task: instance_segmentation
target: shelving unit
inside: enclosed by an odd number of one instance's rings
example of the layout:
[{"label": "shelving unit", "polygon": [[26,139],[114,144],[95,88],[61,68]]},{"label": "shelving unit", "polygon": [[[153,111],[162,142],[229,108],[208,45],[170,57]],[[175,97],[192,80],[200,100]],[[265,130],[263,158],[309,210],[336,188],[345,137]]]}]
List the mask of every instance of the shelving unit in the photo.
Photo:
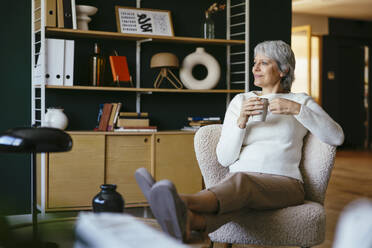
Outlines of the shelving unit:
[{"label": "shelving unit", "polygon": [[[45,117],[47,90],[73,92],[79,91],[92,92],[121,92],[136,95],[136,111],[141,113],[141,94],[161,93],[174,94],[226,94],[226,105],[230,100],[230,94],[234,94],[243,92],[247,90],[247,83],[244,89],[231,89],[231,78],[236,72],[234,65],[234,54],[231,50],[232,47],[241,47],[243,51],[243,61],[235,62],[245,66],[249,56],[245,53],[247,45],[246,43],[247,37],[246,33],[238,33],[240,40],[234,40],[230,38],[237,38],[231,30],[231,24],[235,17],[230,14],[231,9],[237,8],[235,1],[243,2],[237,6],[246,6],[245,2],[250,0],[227,0],[226,39],[207,39],[191,37],[181,37],[177,36],[171,37],[164,36],[124,34],[117,32],[97,31],[91,30],[87,31],[52,27],[45,27],[45,0],[32,0],[32,76],[31,97],[32,101],[31,108],[32,118],[31,123],[36,126],[43,126]],[[136,42],[136,59],[135,78],[135,88],[115,87],[71,86],[61,86],[47,85],[44,77],[46,69],[45,52],[46,38],[79,39],[90,40],[90,39],[111,41],[112,40]],[[198,90],[187,89],[149,88],[141,87],[141,56],[142,44],[150,42],[155,43],[200,45],[211,46],[226,46],[226,88],[222,89]],[[40,167],[41,179],[39,189],[41,189],[40,200],[40,209],[44,214],[47,207],[47,194],[45,190],[48,185],[48,156],[42,153],[40,161]],[[136,0],[136,7],[141,8],[141,0]],[[246,70],[237,72],[240,74],[247,74]],[[246,13],[241,13],[247,23]],[[39,11],[41,14],[39,18],[35,13]],[[247,75],[245,75],[245,81],[247,81]],[[88,134],[93,132],[86,131]]]},{"label": "shelving unit", "polygon": [[[240,11],[238,14],[231,14],[232,10],[242,6],[247,6],[244,0],[227,0],[227,12],[226,29],[227,39],[208,39],[189,37],[173,37],[150,35],[126,34],[116,32],[98,31],[88,30],[88,31],[72,29],[49,27],[45,27],[45,16],[34,13],[45,13],[45,0],[32,0],[32,7],[32,88],[32,124],[38,126],[42,126],[46,110],[45,103],[45,89],[67,89],[105,91],[113,91],[136,92],[136,111],[141,112],[141,93],[161,92],[178,93],[222,93],[227,94],[226,104],[230,103],[230,93],[238,93],[247,91],[247,84],[244,90],[230,90],[231,83],[243,83],[247,81],[247,71],[237,71],[234,69],[236,64],[241,64],[245,66],[248,57],[244,49],[247,46],[245,32],[235,32],[231,30],[236,26],[242,26],[244,30],[248,19],[244,17],[244,22],[234,24],[235,15],[242,16],[246,14]],[[136,88],[130,88],[100,87],[78,86],[67,87],[65,86],[51,86],[46,84],[45,79],[40,75],[45,75],[45,38],[82,39],[102,39],[111,40],[136,41]],[[196,90],[183,89],[181,90],[169,89],[141,88],[141,75],[140,71],[141,65],[141,45],[145,42],[165,43],[178,44],[189,44],[226,46],[226,89]],[[238,47],[243,47],[244,51],[239,53],[244,55],[244,61],[234,61],[234,56],[238,54],[231,52],[231,46]],[[231,77],[235,74],[241,74],[245,75],[245,81],[231,82]],[[141,8],[141,0],[136,0],[136,7]],[[241,40],[231,40],[235,36],[245,38]],[[34,72],[38,70],[38,75]]]}]

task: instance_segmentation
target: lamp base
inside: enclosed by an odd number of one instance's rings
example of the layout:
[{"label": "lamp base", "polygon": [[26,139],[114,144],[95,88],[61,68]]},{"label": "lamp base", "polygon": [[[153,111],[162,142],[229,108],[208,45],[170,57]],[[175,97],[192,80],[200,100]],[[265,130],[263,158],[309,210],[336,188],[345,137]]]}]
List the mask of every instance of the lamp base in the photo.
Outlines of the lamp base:
[{"label": "lamp base", "polygon": [[183,87],[183,85],[177,77],[170,69],[171,68],[163,67],[162,67],[154,83],[154,88],[159,88],[164,79],[167,79],[174,87],[178,89],[182,89]]}]

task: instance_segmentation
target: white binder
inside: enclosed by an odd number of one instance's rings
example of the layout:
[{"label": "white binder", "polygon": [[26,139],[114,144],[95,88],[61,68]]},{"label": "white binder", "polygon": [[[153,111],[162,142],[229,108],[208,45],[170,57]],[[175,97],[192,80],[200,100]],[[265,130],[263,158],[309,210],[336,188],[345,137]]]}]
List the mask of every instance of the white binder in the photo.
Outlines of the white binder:
[{"label": "white binder", "polygon": [[74,53],[75,41],[73,40],[65,40],[64,55],[65,53],[64,60],[64,80],[63,85],[66,86],[73,86],[74,65]]},{"label": "white binder", "polygon": [[64,67],[65,45],[65,41],[62,39],[46,39],[46,51],[45,72],[46,84],[51,85],[58,85],[62,86],[63,85],[64,77]]}]

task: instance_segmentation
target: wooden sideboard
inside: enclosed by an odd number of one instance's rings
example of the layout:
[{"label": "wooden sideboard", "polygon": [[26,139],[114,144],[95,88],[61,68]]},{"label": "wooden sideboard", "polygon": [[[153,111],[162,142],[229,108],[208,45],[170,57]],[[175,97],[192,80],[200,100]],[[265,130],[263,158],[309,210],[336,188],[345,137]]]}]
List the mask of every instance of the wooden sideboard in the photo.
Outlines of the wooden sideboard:
[{"label": "wooden sideboard", "polygon": [[[95,132],[69,132],[73,140],[73,147],[71,151],[63,153],[54,153],[46,154],[45,168],[42,174],[40,163],[38,167],[39,179],[44,176],[44,188],[38,181],[38,190],[45,195],[45,212],[91,209],[91,202],[93,198],[100,190],[99,186],[105,183],[116,184],[118,192],[124,197],[127,207],[146,206],[147,203],[135,180],[134,175],[136,168],[144,167],[149,170],[156,180],[169,179],[175,184],[179,193],[194,193],[202,189],[202,177],[195,156],[193,138],[194,140],[194,132],[172,131],[163,131],[153,133]],[[39,205],[42,199],[39,197]]]}]

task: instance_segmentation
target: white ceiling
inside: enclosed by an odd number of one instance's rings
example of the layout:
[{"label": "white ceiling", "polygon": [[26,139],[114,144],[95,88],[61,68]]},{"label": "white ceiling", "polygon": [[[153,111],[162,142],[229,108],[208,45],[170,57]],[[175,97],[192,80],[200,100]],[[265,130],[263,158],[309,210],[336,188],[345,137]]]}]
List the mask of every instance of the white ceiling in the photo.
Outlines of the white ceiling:
[{"label": "white ceiling", "polygon": [[292,8],[294,13],[302,13],[320,15],[331,17],[343,18],[365,20],[372,20],[372,0],[292,0]]}]

